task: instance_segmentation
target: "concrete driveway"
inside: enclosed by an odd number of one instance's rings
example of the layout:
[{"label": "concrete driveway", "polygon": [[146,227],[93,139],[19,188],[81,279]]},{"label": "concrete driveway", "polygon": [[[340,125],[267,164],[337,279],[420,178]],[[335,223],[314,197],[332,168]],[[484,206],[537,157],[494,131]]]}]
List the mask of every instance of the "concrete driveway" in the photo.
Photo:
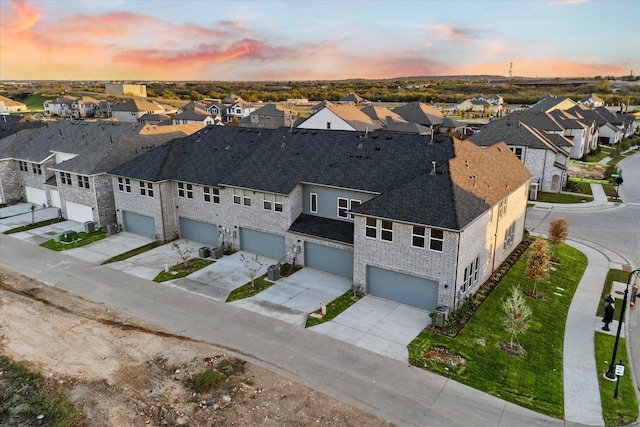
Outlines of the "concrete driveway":
[{"label": "concrete driveway", "polygon": [[311,330],[397,360],[408,361],[408,354],[407,345],[431,322],[429,312],[413,307],[369,295],[367,295],[352,306],[330,321],[310,328]]},{"label": "concrete driveway", "polygon": [[64,252],[69,255],[92,263],[99,264],[115,256],[129,251],[153,242],[152,238],[129,232],[121,232],[103,239],[81,247],[70,249]]}]

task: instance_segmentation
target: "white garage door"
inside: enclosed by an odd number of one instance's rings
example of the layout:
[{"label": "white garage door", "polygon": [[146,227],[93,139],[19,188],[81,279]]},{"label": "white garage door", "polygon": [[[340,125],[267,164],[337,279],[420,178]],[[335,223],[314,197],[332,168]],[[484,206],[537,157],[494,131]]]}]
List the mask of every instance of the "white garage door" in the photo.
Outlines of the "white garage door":
[{"label": "white garage door", "polygon": [[26,186],[25,188],[26,192],[27,202],[35,204],[42,205],[47,203],[46,193],[45,190],[35,188]]},{"label": "white garage door", "polygon": [[54,207],[61,208],[62,206],[59,191],[57,190],[50,190],[51,204]]},{"label": "white garage door", "polygon": [[66,202],[67,214],[67,219],[83,223],[89,221],[93,221],[93,212],[92,207],[68,201]]}]

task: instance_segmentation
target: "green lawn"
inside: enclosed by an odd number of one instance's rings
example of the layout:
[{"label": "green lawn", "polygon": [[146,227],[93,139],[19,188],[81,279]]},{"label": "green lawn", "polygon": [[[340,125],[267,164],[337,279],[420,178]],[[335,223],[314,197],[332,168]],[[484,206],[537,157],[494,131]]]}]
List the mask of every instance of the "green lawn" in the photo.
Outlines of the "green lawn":
[{"label": "green lawn", "polygon": [[250,282],[235,289],[230,293],[226,301],[229,302],[254,296],[259,293],[275,284],[276,283],[266,280],[266,275],[262,276],[258,277],[254,280],[254,287],[252,287]]},{"label": "green lawn", "polygon": [[[532,283],[523,277],[529,251],[518,261],[462,330],[454,339],[425,330],[408,346],[410,359],[413,365],[431,370],[477,389],[532,410],[558,418],[562,417],[564,400],[562,353],[567,312],[573,295],[588,263],[585,255],[570,246],[564,244],[556,247],[555,254],[561,261],[560,267],[551,272],[549,280],[537,286],[537,290],[545,295],[544,300],[525,299],[532,311],[531,328],[518,339],[527,352],[525,357],[512,356],[499,348],[499,343],[510,339],[501,322],[504,313],[501,305],[513,286],[532,289]],[[467,363],[463,366],[451,366],[428,360],[423,355],[433,347],[442,347],[465,358]]]},{"label": "green lawn", "polygon": [[107,264],[124,260],[130,258],[134,256],[148,251],[164,244],[164,242],[160,241],[154,241],[146,245],[136,248],[115,256],[103,262],[102,264]]},{"label": "green lawn", "polygon": [[632,373],[629,368],[628,358],[626,353],[625,340],[621,338],[619,341],[618,348],[616,355],[616,365],[620,359],[625,367],[625,375],[621,377],[619,381],[618,398],[614,399],[616,382],[605,379],[603,375],[608,369],[610,363],[615,342],[615,336],[612,336],[598,332],[595,332],[595,343],[596,361],[598,369],[598,379],[600,387],[603,417],[606,426],[614,426],[629,425],[637,419],[638,415],[638,406],[632,378]]},{"label": "green lawn", "polygon": [[320,308],[313,313],[315,316],[308,316],[305,327],[311,327],[331,320],[357,302],[363,295],[356,295],[354,298],[354,291],[349,290],[326,306],[326,313],[324,317],[320,317]]},{"label": "green lawn", "polygon": [[[604,300],[606,296],[610,294],[612,289],[612,285],[614,281],[625,283],[627,283],[629,273],[622,270],[610,269],[608,272],[602,291],[600,302],[596,316],[603,317],[604,313]],[[629,293],[629,299],[631,296]],[[619,307],[616,308],[619,310]],[[619,311],[616,312],[619,314]]]},{"label": "green lawn", "polygon": [[26,231],[44,226],[49,225],[60,222],[65,221],[63,218],[56,218],[42,221],[18,227],[6,231],[2,234],[11,234]]},{"label": "green lawn", "polygon": [[197,258],[192,258],[185,262],[176,265],[169,269],[169,271],[161,271],[153,280],[156,282],[162,282],[185,277],[215,262],[213,260]]},{"label": "green lawn", "polygon": [[570,194],[561,194],[553,193],[539,192],[538,195],[537,202],[558,203],[577,203],[588,202],[593,201],[593,197],[587,196],[578,195]]},{"label": "green lawn", "polygon": [[50,240],[43,243],[39,246],[58,251],[61,251],[79,247],[89,244],[107,237],[107,233],[100,231],[96,231],[92,233],[78,232],[76,240],[71,242],[57,242],[54,240]]},{"label": "green lawn", "polygon": [[44,102],[48,99],[52,98],[46,98],[40,93],[30,96],[21,102],[28,106],[29,111],[33,112],[42,111],[44,110]]}]

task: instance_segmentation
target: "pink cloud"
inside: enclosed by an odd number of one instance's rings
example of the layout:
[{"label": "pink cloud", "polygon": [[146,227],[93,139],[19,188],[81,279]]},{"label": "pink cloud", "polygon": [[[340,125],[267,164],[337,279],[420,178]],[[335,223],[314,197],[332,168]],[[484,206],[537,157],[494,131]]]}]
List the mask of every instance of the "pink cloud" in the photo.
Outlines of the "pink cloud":
[{"label": "pink cloud", "polygon": [[6,25],[6,30],[11,34],[17,34],[25,32],[32,28],[42,15],[39,11],[29,6],[28,2],[23,2],[16,0],[10,0],[11,6],[15,9],[14,13],[6,15],[9,19]]},{"label": "pink cloud", "polygon": [[464,41],[468,40],[471,35],[471,31],[458,28],[449,25],[439,24],[429,25],[429,28],[437,32],[446,39],[451,40],[460,41]]}]

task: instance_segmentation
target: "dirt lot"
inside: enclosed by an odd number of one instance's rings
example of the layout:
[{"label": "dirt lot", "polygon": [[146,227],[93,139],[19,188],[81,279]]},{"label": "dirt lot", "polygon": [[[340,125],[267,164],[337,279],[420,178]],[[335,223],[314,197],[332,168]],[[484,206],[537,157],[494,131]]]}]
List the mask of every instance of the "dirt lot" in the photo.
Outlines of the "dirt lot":
[{"label": "dirt lot", "polygon": [[[193,388],[194,376],[211,369],[221,370],[226,361],[238,362],[213,345],[174,336],[135,319],[123,317],[120,313],[9,271],[0,269],[0,353],[15,361],[31,361],[33,369],[52,379],[69,385],[73,401],[83,409],[86,426],[311,426],[390,426],[386,421],[247,362],[242,369],[226,377],[218,387],[208,392],[196,393]],[[22,420],[21,425],[33,425],[33,421]]]}]

